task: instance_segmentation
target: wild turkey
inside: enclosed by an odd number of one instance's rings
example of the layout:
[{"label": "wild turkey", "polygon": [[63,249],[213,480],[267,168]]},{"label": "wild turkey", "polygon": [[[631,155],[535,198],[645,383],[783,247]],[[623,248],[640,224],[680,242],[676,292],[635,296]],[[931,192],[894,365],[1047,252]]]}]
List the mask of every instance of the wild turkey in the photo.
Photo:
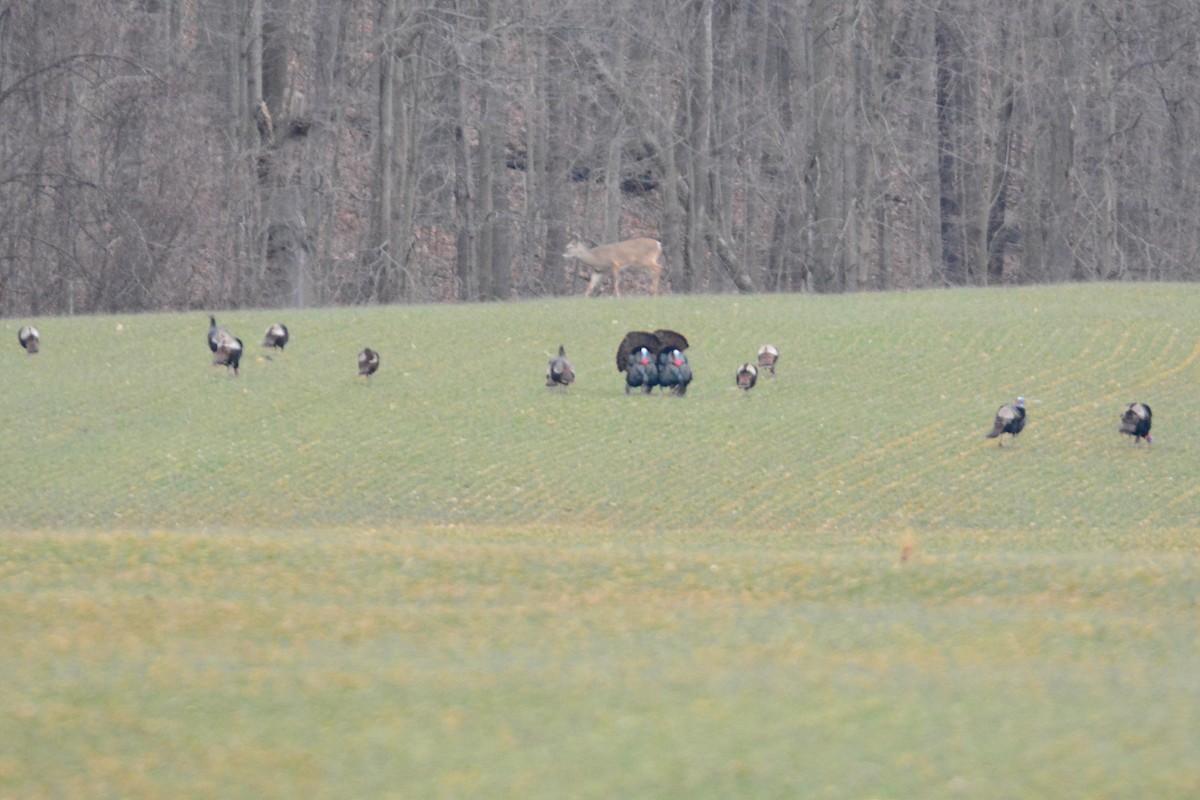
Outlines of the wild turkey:
[{"label": "wild turkey", "polygon": [[227,372],[231,371],[233,377],[238,377],[240,361],[243,350],[243,341],[225,334],[225,338],[219,340],[212,361],[213,366],[226,366]]},{"label": "wild turkey", "polygon": [[658,383],[659,375],[655,357],[648,348],[642,347],[629,355],[625,370],[626,394],[630,393],[631,388],[641,387],[645,393],[649,394]]},{"label": "wild turkey", "polygon": [[660,345],[658,338],[652,333],[644,331],[630,331],[624,337],[618,347],[616,354],[616,365],[619,372],[625,371],[630,362],[630,355],[641,349],[645,349],[652,355],[657,355]]},{"label": "wild turkey", "polygon": [[[1025,397],[1018,397],[1015,403],[1006,404],[997,409],[992,430],[988,433],[987,438],[997,438],[1007,433],[1015,438],[1024,428],[1026,422]],[[998,444],[1002,446],[1002,439]]]},{"label": "wild turkey", "polygon": [[40,340],[40,336],[36,328],[32,326],[24,326],[19,329],[18,334],[18,338],[21,345],[30,356],[39,353]]},{"label": "wild turkey", "polygon": [[565,388],[574,382],[575,376],[572,363],[567,359],[564,346],[560,344],[557,355],[548,362],[546,385],[548,387],[562,386]]},{"label": "wild turkey", "polygon": [[280,324],[273,324],[267,329],[261,347],[277,349],[283,351],[289,340],[289,333],[286,325]]},{"label": "wild turkey", "polygon": [[625,372],[626,394],[630,392],[631,388],[642,387],[647,394],[657,382],[657,371],[655,360],[659,346],[659,340],[653,333],[642,331],[629,331],[618,346],[615,358],[618,371]]},{"label": "wild turkey", "polygon": [[692,370],[686,357],[679,349],[663,350],[658,357],[658,382],[661,387],[668,388],[673,395],[684,396],[692,379]]},{"label": "wild turkey", "polygon": [[778,351],[776,347],[770,344],[766,344],[761,346],[757,352],[758,367],[767,370],[773,375],[775,374],[775,365],[778,358]]},{"label": "wild turkey", "polygon": [[738,388],[748,392],[756,384],[758,372],[758,368],[754,365],[750,363],[744,363],[738,367],[735,373],[735,381]]},{"label": "wild turkey", "polygon": [[234,337],[216,324],[214,316],[210,315],[210,326],[207,339],[209,347],[213,354],[212,366],[225,366],[236,378],[239,373],[240,360],[243,350],[243,342],[238,338]]},{"label": "wild turkey", "polygon": [[683,351],[689,348],[689,343],[684,335],[672,330],[666,329],[659,329],[654,332],[654,336],[659,340],[659,348],[658,352],[665,350],[676,350]]},{"label": "wild turkey", "polygon": [[1150,407],[1144,403],[1136,402],[1130,404],[1121,416],[1120,433],[1131,435],[1135,444],[1139,444],[1143,438],[1148,444],[1152,443],[1153,438],[1150,432],[1152,423],[1152,412]]},{"label": "wild turkey", "polygon": [[367,380],[378,370],[380,359],[379,354],[367,346],[358,356],[358,376],[365,376]]},{"label": "wild turkey", "polygon": [[207,339],[210,350],[215,353],[219,347],[222,334],[228,336],[227,333],[217,326],[214,316],[210,315],[210,326],[208,332]]},{"label": "wild turkey", "polygon": [[[629,331],[619,345],[616,355],[616,363],[618,371],[626,372],[626,394],[633,387],[642,387],[646,393],[650,393],[654,386],[659,384],[661,377],[661,366],[665,365],[664,353],[669,353],[676,350],[681,352],[690,346],[685,336],[673,330],[660,329],[653,332],[639,331]],[[691,380],[690,366],[687,366],[687,382]],[[678,395],[686,392],[686,384],[683,391],[675,391]],[[646,359],[641,356],[644,350]],[[679,384],[673,384],[673,390]],[[686,357],[682,360],[686,365]],[[635,371],[630,373],[631,368]]]}]

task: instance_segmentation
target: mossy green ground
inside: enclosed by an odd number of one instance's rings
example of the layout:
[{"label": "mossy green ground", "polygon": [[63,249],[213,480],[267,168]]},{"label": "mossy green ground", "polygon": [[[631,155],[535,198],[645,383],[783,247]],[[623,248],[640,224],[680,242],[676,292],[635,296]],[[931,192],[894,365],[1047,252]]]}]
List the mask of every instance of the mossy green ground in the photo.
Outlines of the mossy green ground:
[{"label": "mossy green ground", "polygon": [[[1200,288],[1108,285],[830,297],[683,297],[217,315],[248,347],[242,377],[234,381],[208,367],[206,314],[40,319],[43,353],[25,357],[10,319],[0,426],[0,648],[0,797],[1195,797],[1200,790],[1200,615],[1200,466],[1195,395],[1200,369]],[[681,329],[697,376],[687,398],[625,396],[612,353],[628,328]],[[1002,448],[983,438],[996,407],[1020,393],[1030,402],[1028,429]],[[769,340],[781,349],[780,370],[746,396],[733,387],[733,369]],[[1118,412],[1133,399],[1155,407],[1155,445],[1138,447],[1116,433]],[[565,393],[543,387],[544,364],[561,341],[574,361],[579,382]],[[288,353],[259,361],[258,337],[276,319],[293,329]],[[382,352],[382,368],[369,385],[355,377],[355,355],[366,344]]]}]

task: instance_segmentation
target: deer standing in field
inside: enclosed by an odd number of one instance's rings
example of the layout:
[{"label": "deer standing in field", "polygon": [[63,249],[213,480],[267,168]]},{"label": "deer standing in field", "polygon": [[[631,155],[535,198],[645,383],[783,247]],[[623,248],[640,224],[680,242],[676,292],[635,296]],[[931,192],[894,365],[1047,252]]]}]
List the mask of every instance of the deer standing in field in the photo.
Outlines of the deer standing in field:
[{"label": "deer standing in field", "polygon": [[650,238],[635,238],[616,243],[589,248],[577,241],[569,243],[563,258],[577,258],[592,269],[585,297],[590,296],[605,276],[612,280],[614,296],[619,296],[619,276],[622,271],[630,267],[637,267],[646,270],[652,276],[652,291],[656,296],[659,291],[659,282],[663,266],[659,261],[663,249],[658,241]]}]

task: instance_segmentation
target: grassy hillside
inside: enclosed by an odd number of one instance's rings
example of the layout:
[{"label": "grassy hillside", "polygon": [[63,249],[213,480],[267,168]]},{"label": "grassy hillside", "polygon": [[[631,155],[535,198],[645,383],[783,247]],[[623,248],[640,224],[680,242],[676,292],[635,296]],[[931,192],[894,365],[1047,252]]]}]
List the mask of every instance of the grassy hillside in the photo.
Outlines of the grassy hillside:
[{"label": "grassy hillside", "polygon": [[[210,369],[204,314],[41,320],[43,354],[25,357],[7,320],[0,454],[0,798],[362,798],[1195,797],[1200,795],[1196,520],[1200,518],[1195,390],[1200,352],[1200,287],[1082,286],[839,297],[698,297],[217,315],[251,346],[240,380]],[[612,354],[626,329],[663,326],[686,332],[697,377],[687,398],[625,396]],[[781,348],[780,372],[745,396],[733,387],[733,370],[767,340]],[[1029,398],[1030,426],[1003,449],[984,437],[996,407],[1019,393]],[[1116,433],[1118,411],[1135,398],[1155,407],[1155,445],[1136,447]],[[562,341],[575,361],[580,381],[566,393],[543,387],[544,362]],[[256,360],[257,338],[277,318],[291,326],[295,342],[281,358]],[[382,368],[369,387],[356,379],[355,355],[366,344],[382,352]]]},{"label": "grassy hillside", "polygon": [[1086,535],[1025,538],[1012,534],[933,536],[905,566],[867,534],[730,535],[704,529],[670,534],[467,526],[428,529],[191,533],[5,534],[0,579],[0,796],[7,798],[691,798],[868,797],[927,798],[1195,798],[1200,791],[1196,590],[1194,538],[1170,531],[1095,543]]},{"label": "grassy hillside", "polygon": [[[1200,420],[1194,410],[1200,351],[1200,289],[1177,285],[1101,285],[849,296],[680,297],[453,306],[218,314],[219,322],[248,343],[242,378],[229,381],[208,365],[205,314],[182,314],[40,320],[44,352],[28,358],[15,343],[19,320],[8,320],[0,429],[0,502],[12,527],[280,527],[472,522],[671,529],[704,526],[798,530],[1127,529],[1184,526],[1200,516]],[[690,336],[696,380],[686,398],[626,396],[612,358],[617,343],[628,328],[674,327]],[[1010,448],[983,439],[996,407],[1019,394],[1029,398],[1029,426]],[[782,350],[779,373],[744,396],[733,387],[733,369],[769,340]],[[1136,398],[1156,409],[1154,449],[1135,447],[1115,430],[1122,405]],[[564,394],[543,387],[545,361],[561,341],[576,364],[578,383]],[[294,336],[286,354],[268,362],[256,357],[263,329],[276,318],[287,322]],[[355,356],[365,344],[382,352],[382,368],[369,387],[355,378]]]}]

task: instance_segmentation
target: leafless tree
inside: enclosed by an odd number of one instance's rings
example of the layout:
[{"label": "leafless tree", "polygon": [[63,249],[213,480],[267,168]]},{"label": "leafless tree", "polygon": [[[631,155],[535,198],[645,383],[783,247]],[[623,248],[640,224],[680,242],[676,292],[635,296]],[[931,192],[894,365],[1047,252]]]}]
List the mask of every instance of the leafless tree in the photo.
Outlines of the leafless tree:
[{"label": "leafless tree", "polygon": [[1200,122],[1200,5],[1141,0],[987,3],[982,0],[814,0],[808,3],[708,0],[589,3],[582,0],[346,0],[107,0],[90,4],[45,0],[0,8],[0,314],[29,314],[229,306],[485,300],[583,291],[578,268],[561,258],[572,235],[596,244],[643,236],[663,242],[668,291],[837,291],[1080,280],[1196,280],[1200,275],[1199,145],[1192,133]]}]

